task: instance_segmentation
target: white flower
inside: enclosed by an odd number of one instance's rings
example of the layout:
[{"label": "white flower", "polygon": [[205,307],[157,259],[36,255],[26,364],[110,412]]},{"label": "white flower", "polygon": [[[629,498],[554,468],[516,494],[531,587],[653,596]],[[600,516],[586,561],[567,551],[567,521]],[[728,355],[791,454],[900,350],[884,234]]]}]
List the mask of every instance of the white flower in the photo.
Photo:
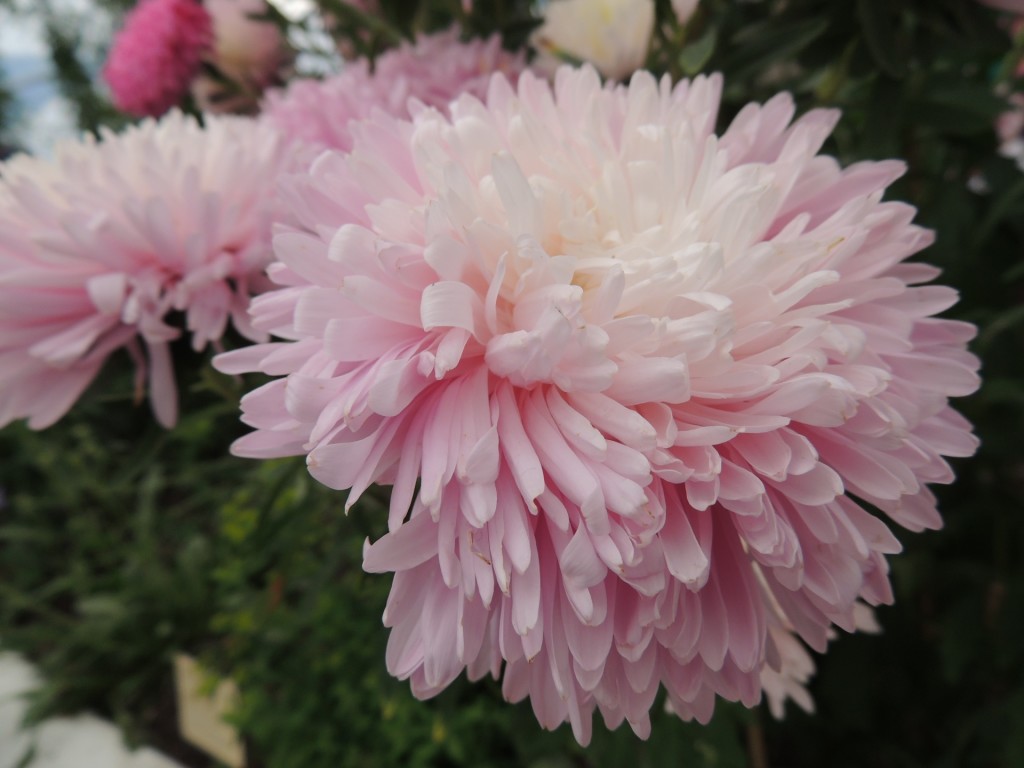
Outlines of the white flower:
[{"label": "white flower", "polygon": [[559,54],[590,62],[606,77],[621,80],[643,66],[654,27],[655,9],[653,0],[555,0],[546,7],[544,22],[534,35],[532,44],[541,54],[536,64],[539,68],[553,70]]}]

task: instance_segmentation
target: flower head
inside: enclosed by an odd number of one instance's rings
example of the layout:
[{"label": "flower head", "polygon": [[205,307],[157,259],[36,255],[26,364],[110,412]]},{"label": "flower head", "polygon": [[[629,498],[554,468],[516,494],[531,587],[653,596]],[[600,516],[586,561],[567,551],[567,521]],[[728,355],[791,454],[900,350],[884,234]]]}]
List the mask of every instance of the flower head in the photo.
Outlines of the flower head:
[{"label": "flower head", "polygon": [[256,106],[260,94],[277,79],[283,67],[292,57],[280,29],[274,22],[261,17],[269,10],[265,0],[207,0],[206,7],[212,19],[215,36],[213,47],[207,58],[220,75],[220,80],[209,74],[201,74],[192,84],[192,94],[204,111],[216,113],[250,111]]},{"label": "flower head", "polygon": [[284,141],[271,127],[246,118],[207,118],[206,128],[174,111],[158,122],[149,120],[118,135],[105,133],[100,141],[67,142],[59,146],[54,162],[19,155],[0,167],[0,409],[0,426],[24,417],[34,429],[48,426],[61,417],[84,391],[113,350],[126,346],[141,364],[143,342],[148,353],[149,384],[153,408],[161,424],[174,423],[178,406],[168,343],[181,333],[165,321],[170,312],[182,311],[196,351],[222,336],[229,316],[240,332],[255,340],[262,336],[250,326],[246,312],[251,294],[271,256],[268,211],[275,180],[289,158]]},{"label": "flower head", "polygon": [[268,94],[264,109],[268,119],[294,140],[319,149],[330,148],[348,150],[352,147],[351,122],[369,117],[378,111],[401,117],[408,117],[411,102],[446,110],[449,102],[462,93],[483,96],[492,73],[502,72],[514,80],[526,65],[523,56],[505,52],[497,35],[485,40],[459,41],[458,29],[421,37],[414,43],[403,44],[379,57],[372,72],[366,60],[351,61],[340,74],[322,81],[296,80],[285,90]]},{"label": "flower head", "polygon": [[678,21],[681,25],[685,25],[690,19],[696,11],[700,0],[672,0],[671,4]]},{"label": "flower head", "polygon": [[110,87],[115,105],[123,111],[138,116],[159,116],[179,103],[185,95],[214,39],[213,25],[210,15],[198,0],[143,0],[127,16],[123,27],[116,37],[103,71],[104,78]]},{"label": "flower head", "polygon": [[273,277],[282,287],[253,301],[255,326],[284,339],[218,358],[223,371],[261,370],[278,378],[243,399],[244,420],[257,430],[236,443],[236,453],[254,458],[307,453],[310,473],[332,488],[348,489],[351,505],[372,482],[393,485],[387,533],[364,549],[364,569],[396,574],[384,621],[391,629],[387,666],[420,696],[435,695],[461,673],[501,675],[510,701],[529,697],[539,721],[550,729],[568,720],[580,742],[588,741],[595,708],[612,728],[625,720],[643,737],[659,685],[681,717],[707,720],[717,696],[753,705],[767,689],[775,707],[786,694],[808,706],[802,686],[812,666],[797,639],[822,651],[835,625],[853,632],[865,606],[892,600],[885,557],[901,547],[874,509],[913,531],[941,525],[928,484],[953,479],[944,457],[970,455],[977,443],[947,399],[976,389],[978,362],[964,347],[974,327],[934,316],[957,300],[953,290],[925,284],[938,270],[904,260],[931,243],[931,234],[912,223],[914,208],[881,199],[886,186],[904,171],[901,162],[860,163],[845,169],[820,150],[838,115],[815,110],[797,120],[788,94],[744,108],[721,137],[713,134],[722,82],[716,75],[674,85],[641,72],[626,86],[602,87],[595,70],[562,68],[551,86],[527,73],[516,88],[495,76],[484,103],[467,95],[451,105],[450,116],[426,109],[407,122],[381,116],[352,127],[352,153],[326,153],[285,191],[295,222],[276,236]]},{"label": "flower head", "polygon": [[655,18],[655,3],[651,0],[553,0],[545,7],[543,23],[532,36],[532,44],[541,53],[534,65],[537,69],[553,72],[558,65],[559,57],[567,56],[591,63],[606,77],[618,80],[626,79],[633,72],[643,66],[653,33]]}]

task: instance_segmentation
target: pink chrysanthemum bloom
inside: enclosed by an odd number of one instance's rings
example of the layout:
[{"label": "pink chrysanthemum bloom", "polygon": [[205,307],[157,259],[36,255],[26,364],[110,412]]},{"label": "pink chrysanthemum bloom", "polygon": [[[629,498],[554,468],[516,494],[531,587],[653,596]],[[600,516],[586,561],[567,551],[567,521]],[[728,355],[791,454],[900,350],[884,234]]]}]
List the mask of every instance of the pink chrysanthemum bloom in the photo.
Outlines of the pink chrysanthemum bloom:
[{"label": "pink chrysanthemum bloom", "polygon": [[[164,321],[170,312],[182,311],[196,351],[222,336],[229,316],[241,333],[254,340],[265,339],[249,322],[247,310],[252,290],[266,279],[261,273],[272,256],[268,213],[275,182],[289,155],[284,141],[272,127],[247,118],[208,118],[206,128],[175,111],[158,122],[149,120],[118,135],[106,133],[100,141],[67,142],[59,146],[54,162],[19,155],[0,167],[0,426],[24,417],[32,428],[44,428],[59,419],[85,390],[112,351],[126,346],[148,377],[154,413],[165,427],[176,422],[177,400],[169,344],[181,332]],[[144,363],[141,340],[149,361]]]},{"label": "pink chrysanthemum bloom", "polygon": [[116,36],[103,71],[104,78],[110,87],[115,105],[124,112],[138,116],[159,116],[178,104],[188,91],[190,83],[198,72],[204,55],[210,50],[214,40],[212,20],[202,3],[195,0],[144,0],[126,16],[123,28]]},{"label": "pink chrysanthemum bloom", "polygon": [[494,77],[485,103],[463,96],[446,115],[424,109],[410,123],[381,117],[352,127],[353,152],[325,154],[285,190],[296,225],[277,234],[272,277],[284,287],[254,300],[254,325],[285,340],[219,357],[222,371],[260,370],[280,377],[243,399],[244,421],[257,429],[234,445],[243,457],[307,454],[310,473],[332,488],[349,489],[349,506],[374,482],[393,485],[387,534],[364,549],[365,570],[396,573],[384,620],[391,629],[386,664],[420,696],[434,696],[461,673],[501,675],[507,699],[530,698],[539,721],[549,729],[568,719],[578,740],[588,742],[595,708],[612,728],[626,719],[639,736],[650,732],[649,710],[661,685],[680,716],[708,720],[716,695],[754,705],[765,687],[773,697],[798,696],[812,665],[795,638],[821,651],[834,625],[850,631],[864,624],[865,605],[891,601],[886,556],[901,547],[875,509],[913,531],[942,525],[928,484],[954,478],[943,456],[971,455],[977,440],[946,399],[975,391],[977,361],[965,348],[974,326],[932,316],[956,302],[953,289],[926,285],[939,271],[905,259],[931,243],[931,234],[912,223],[914,208],[881,199],[886,186],[903,172],[902,162],[861,163],[845,169],[819,151],[838,114],[818,109],[797,120],[788,94],[743,109],[723,136],[713,134],[722,82],[717,75],[675,85],[639,72],[628,86],[602,87],[595,70],[562,68],[553,86],[526,73],[516,89]]},{"label": "pink chrysanthemum bloom", "polygon": [[460,42],[457,28],[445,32],[419,38],[415,44],[407,43],[380,56],[372,72],[366,60],[350,61],[341,73],[325,80],[295,80],[285,90],[268,94],[264,107],[266,117],[295,141],[317,149],[332,148],[347,151],[352,147],[351,121],[368,118],[377,111],[408,118],[410,100],[444,110],[452,99],[465,92],[482,98],[492,73],[501,72],[514,81],[525,66],[524,55],[504,52],[497,34],[486,40]]}]

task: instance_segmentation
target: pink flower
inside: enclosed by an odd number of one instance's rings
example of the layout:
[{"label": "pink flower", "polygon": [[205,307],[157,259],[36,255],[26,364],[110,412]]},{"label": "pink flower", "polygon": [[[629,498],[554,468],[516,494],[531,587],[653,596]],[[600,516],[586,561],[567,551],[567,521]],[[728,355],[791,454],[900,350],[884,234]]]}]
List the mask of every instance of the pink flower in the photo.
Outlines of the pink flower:
[{"label": "pink flower", "polygon": [[286,90],[268,94],[264,108],[267,118],[290,137],[317,149],[330,148],[349,150],[352,145],[351,123],[379,112],[408,118],[410,100],[441,109],[463,92],[483,97],[491,74],[500,71],[514,80],[526,65],[523,56],[504,52],[499,36],[460,43],[458,29],[445,32],[419,38],[415,44],[405,44],[379,57],[372,73],[366,60],[350,62],[340,74],[322,81],[294,80]]},{"label": "pink flower", "polygon": [[671,0],[671,4],[678,21],[681,25],[685,25],[690,19],[696,11],[700,0]]},{"label": "pink flower", "polygon": [[215,41],[208,60],[229,83],[223,82],[207,74],[200,75],[192,84],[192,92],[203,111],[214,113],[235,112],[247,112],[254,109],[262,92],[276,80],[285,64],[290,61],[290,53],[280,29],[271,21],[258,18],[269,10],[265,0],[207,0],[206,6],[214,25]]},{"label": "pink flower", "polygon": [[169,344],[181,331],[165,322],[169,312],[183,311],[194,350],[220,338],[230,316],[241,333],[254,340],[262,338],[247,320],[249,298],[271,256],[268,211],[274,183],[288,156],[283,139],[269,126],[249,119],[209,117],[204,127],[174,111],[159,122],[148,120],[118,136],[107,132],[100,141],[69,142],[59,146],[54,162],[19,155],[6,163],[0,173],[0,424],[26,417],[33,428],[44,428],[59,419],[85,390],[112,351],[124,347],[136,358],[141,378],[148,374],[152,407],[160,423],[170,427],[176,420],[177,400]]},{"label": "pink flower", "polygon": [[265,0],[207,0],[206,6],[214,22],[215,40],[211,61],[226,76],[235,81],[262,88],[270,84],[286,56],[285,44],[280,29],[272,21],[259,19],[269,11]]},{"label": "pink flower", "polygon": [[203,58],[214,41],[211,17],[198,0],[143,0],[126,17],[124,26],[115,39],[103,72],[104,78],[110,87],[115,105],[123,111],[138,116],[158,116],[177,105],[185,95],[193,78],[198,72]]},{"label": "pink flower", "polygon": [[461,94],[466,93],[482,98],[486,92],[491,76],[497,72],[503,73],[514,82],[526,66],[523,52],[513,53],[505,51],[497,34],[485,39],[460,40],[460,29],[454,27],[446,31],[418,37],[414,43],[405,43],[379,57],[375,64],[375,78],[393,93],[405,91],[406,95],[402,102],[403,117],[410,97],[428,106],[446,110],[450,102]]},{"label": "pink flower", "polygon": [[977,442],[947,399],[975,391],[978,362],[965,348],[974,326],[933,316],[957,301],[953,289],[925,284],[938,270],[906,260],[933,240],[906,204],[882,201],[884,190],[904,169],[901,162],[860,163],[845,169],[820,150],[838,114],[818,109],[797,120],[788,94],[744,108],[721,137],[713,134],[722,82],[718,75],[677,84],[638,72],[628,86],[602,88],[595,70],[562,68],[552,87],[528,73],[515,89],[495,76],[484,103],[466,95],[451,105],[450,116],[424,109],[410,123],[381,116],[351,127],[352,153],[326,153],[284,189],[295,225],[277,233],[272,277],[283,287],[253,302],[254,324],[282,339],[217,358],[225,372],[260,370],[278,378],[243,399],[244,421],[257,429],[234,445],[239,456],[307,455],[311,474],[331,488],[349,489],[349,506],[374,482],[393,485],[387,533],[363,549],[366,571],[396,573],[384,620],[391,629],[386,664],[421,697],[433,696],[461,674],[501,676],[508,700],[530,699],[540,723],[550,729],[567,720],[580,742],[588,742],[595,708],[612,728],[626,720],[640,737],[650,733],[649,712],[660,685],[681,717],[708,720],[717,696],[754,705],[766,688],[776,708],[786,694],[809,707],[802,686],[812,667],[797,638],[820,652],[836,626],[851,631],[864,623],[865,605],[892,601],[886,557],[901,545],[865,503],[912,531],[942,525],[928,484],[953,480],[944,456],[970,456]]}]

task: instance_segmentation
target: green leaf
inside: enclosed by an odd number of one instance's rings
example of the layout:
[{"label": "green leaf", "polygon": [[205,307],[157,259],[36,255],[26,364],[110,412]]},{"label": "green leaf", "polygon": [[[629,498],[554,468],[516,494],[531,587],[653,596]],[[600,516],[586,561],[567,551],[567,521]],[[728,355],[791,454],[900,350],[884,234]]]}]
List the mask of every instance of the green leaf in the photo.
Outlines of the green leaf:
[{"label": "green leaf", "polygon": [[[1017,207],[1024,199],[1024,179],[1022,179],[994,200],[979,228],[975,240],[976,246],[983,246],[991,236],[998,225],[1009,217],[1012,213],[1018,211]],[[1023,264],[1016,269],[1010,270],[1003,278],[1005,283],[1013,282],[1018,276],[1019,269],[1024,268]]]},{"label": "green leaf", "polygon": [[1006,100],[975,84],[953,76],[948,76],[942,79],[935,78],[929,85],[928,90],[910,104],[916,123],[931,130],[959,135],[978,134],[992,134],[995,119],[1008,108]]},{"label": "green leaf", "polygon": [[684,47],[678,58],[679,65],[686,76],[693,76],[703,70],[713,54],[717,43],[718,32],[716,27],[710,26],[701,37]]},{"label": "green leaf", "polygon": [[791,60],[820,37],[829,29],[831,22],[829,18],[810,18],[791,23],[779,24],[769,20],[744,27],[731,38],[729,49],[740,52],[729,66],[722,67],[730,73],[730,81],[739,81],[747,77],[761,73],[775,63]]},{"label": "green leaf", "polygon": [[858,0],[858,12],[865,41],[874,60],[885,73],[897,79],[905,76],[907,72],[907,55],[906,46],[898,34],[892,8],[894,4],[886,0]]},{"label": "green leaf", "polygon": [[978,339],[979,346],[984,349],[1001,333],[1024,324],[1024,305],[1018,305],[1002,312],[984,327]]}]

